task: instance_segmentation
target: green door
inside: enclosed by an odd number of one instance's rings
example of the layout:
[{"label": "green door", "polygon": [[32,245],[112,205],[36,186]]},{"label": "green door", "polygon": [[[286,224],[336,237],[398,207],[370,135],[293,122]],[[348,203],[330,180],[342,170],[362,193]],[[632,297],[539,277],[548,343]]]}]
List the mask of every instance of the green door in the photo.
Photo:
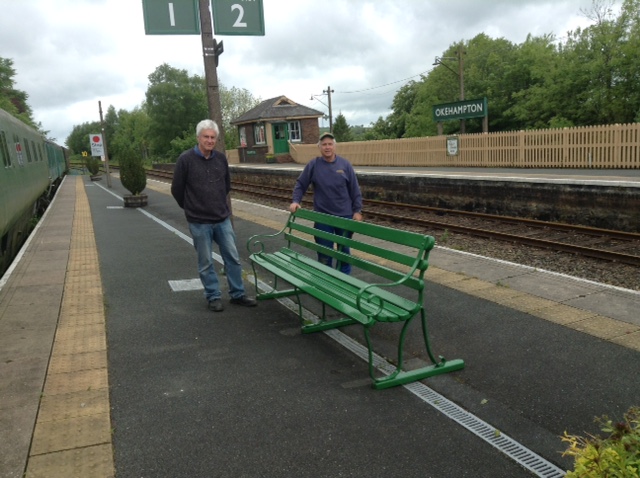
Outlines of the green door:
[{"label": "green door", "polygon": [[281,123],[273,123],[273,134],[274,154],[281,154],[289,152],[288,135],[288,123],[285,122]]}]

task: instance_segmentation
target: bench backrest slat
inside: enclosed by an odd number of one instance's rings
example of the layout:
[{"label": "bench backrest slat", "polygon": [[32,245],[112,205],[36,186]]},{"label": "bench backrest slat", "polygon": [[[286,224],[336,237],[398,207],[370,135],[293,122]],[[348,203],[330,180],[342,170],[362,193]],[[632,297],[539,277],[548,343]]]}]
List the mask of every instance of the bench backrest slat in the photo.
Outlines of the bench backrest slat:
[{"label": "bench backrest slat", "polygon": [[[285,238],[289,244],[296,244],[315,252],[320,252],[337,260],[369,272],[392,282],[400,281],[412,268],[417,273],[406,281],[405,285],[420,292],[424,287],[423,276],[428,267],[428,256],[435,243],[435,239],[431,236],[352,220],[299,208],[295,214],[291,215],[285,229]],[[314,228],[315,221],[351,232],[357,235],[342,236],[319,230]],[[351,248],[352,255],[344,254],[339,248],[330,249],[315,243],[314,236],[326,239],[338,245]],[[366,256],[384,259],[381,262]]]},{"label": "bench backrest slat", "polygon": [[[316,252],[320,252],[342,262],[349,263],[353,266],[372,273],[391,282],[395,282],[400,280],[406,275],[406,271],[401,271],[378,264],[352,254],[348,255],[334,249],[330,249],[321,245],[315,243],[313,239],[310,240],[304,237],[289,234],[285,234],[285,238],[291,243],[297,244]],[[419,291],[423,289],[424,285],[423,277],[424,269],[419,272],[418,276],[411,277],[406,280],[404,284],[410,288]]]},{"label": "bench backrest slat", "polygon": [[[334,234],[316,229],[313,226],[300,223],[292,223],[290,229],[298,231],[302,233],[330,240],[335,243],[345,246],[379,257],[383,257],[390,261],[410,267],[414,265],[419,248],[412,248],[411,254],[404,253],[362,242],[355,239],[343,236],[338,236]],[[428,263],[425,256],[424,260],[416,267],[421,270],[426,270]]]},{"label": "bench backrest slat", "polygon": [[419,249],[426,246],[425,241],[426,237],[428,242],[432,242],[430,249],[435,242],[434,238],[417,233],[395,229],[393,228],[361,222],[308,210],[300,208],[296,212],[290,220],[305,219],[312,221],[317,221],[320,217],[322,223],[335,227],[345,229],[368,236],[402,245]]}]

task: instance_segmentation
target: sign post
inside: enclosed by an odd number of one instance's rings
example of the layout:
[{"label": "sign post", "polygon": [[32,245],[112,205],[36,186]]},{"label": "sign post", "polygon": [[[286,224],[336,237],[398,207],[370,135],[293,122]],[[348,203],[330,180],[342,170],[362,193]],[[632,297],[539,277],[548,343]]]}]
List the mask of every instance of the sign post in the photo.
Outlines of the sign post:
[{"label": "sign post", "polygon": [[208,105],[210,117],[218,124],[220,130],[216,144],[215,149],[225,154],[224,128],[222,118],[220,95],[217,73],[218,58],[223,50],[223,42],[218,43],[213,35],[210,12],[209,11],[209,0],[199,0],[201,34],[203,53],[205,76],[207,91]]}]

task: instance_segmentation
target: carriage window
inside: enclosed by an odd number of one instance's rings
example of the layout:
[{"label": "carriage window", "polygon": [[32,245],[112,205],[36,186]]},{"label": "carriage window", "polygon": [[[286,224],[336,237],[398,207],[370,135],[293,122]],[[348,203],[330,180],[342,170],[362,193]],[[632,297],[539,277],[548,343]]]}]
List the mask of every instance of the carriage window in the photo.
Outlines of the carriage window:
[{"label": "carriage window", "polygon": [[24,157],[21,144],[20,145],[20,140],[17,134],[14,134],[13,137],[15,150],[19,166],[22,167],[24,166]]},{"label": "carriage window", "polygon": [[5,167],[11,167],[11,159],[9,153],[5,132],[0,130],[0,157],[2,157],[3,163]]},{"label": "carriage window", "polygon": [[27,159],[27,162],[32,162],[31,152],[30,149],[28,140],[25,138],[24,137],[24,142]]}]

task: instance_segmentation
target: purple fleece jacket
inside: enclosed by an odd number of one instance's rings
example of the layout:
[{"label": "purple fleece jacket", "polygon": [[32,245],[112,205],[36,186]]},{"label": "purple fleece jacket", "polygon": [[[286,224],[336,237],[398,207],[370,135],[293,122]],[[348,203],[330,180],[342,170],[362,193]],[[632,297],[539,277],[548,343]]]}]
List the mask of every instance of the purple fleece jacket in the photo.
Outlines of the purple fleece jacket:
[{"label": "purple fleece jacket", "polygon": [[298,178],[293,193],[293,202],[300,203],[309,185],[313,184],[314,198],[314,210],[325,213],[343,217],[352,217],[354,213],[362,211],[362,196],[355,172],[349,161],[337,155],[335,161],[329,162],[320,157],[316,157],[307,164]]}]

